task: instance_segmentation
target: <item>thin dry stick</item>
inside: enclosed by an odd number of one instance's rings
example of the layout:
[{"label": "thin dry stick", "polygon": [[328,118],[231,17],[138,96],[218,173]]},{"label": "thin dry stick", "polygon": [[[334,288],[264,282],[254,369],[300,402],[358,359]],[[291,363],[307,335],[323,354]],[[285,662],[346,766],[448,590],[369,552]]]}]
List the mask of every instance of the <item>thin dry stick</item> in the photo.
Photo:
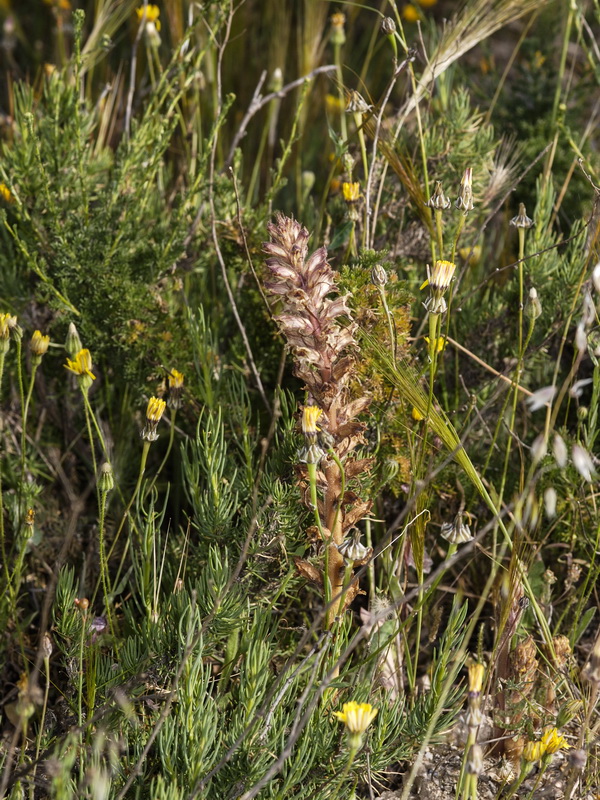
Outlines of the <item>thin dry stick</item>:
[{"label": "thin dry stick", "polygon": [[397,66],[389,83],[386,91],[381,101],[379,112],[377,116],[375,129],[373,137],[372,148],[371,162],[369,170],[365,192],[365,215],[366,237],[367,247],[373,247],[375,231],[375,222],[370,233],[370,223],[371,211],[370,204],[371,190],[377,159],[377,150],[380,131],[384,113],[392,91],[399,76],[404,69],[415,59],[416,55],[415,51],[409,51],[408,57]]},{"label": "thin dry stick", "polygon": [[235,135],[225,162],[226,168],[230,165],[237,147],[244,136],[247,127],[253,116],[262,108],[273,100],[283,98],[291,91],[302,86],[308,81],[320,74],[328,73],[336,70],[336,65],[324,65],[316,68],[304,76],[293,81],[285,85],[278,91],[272,92],[263,97],[259,94],[267,75],[266,70],[262,73],[254,93],[248,109]]},{"label": "thin dry stick", "polygon": [[[503,374],[496,370],[469,350],[453,339],[449,336],[445,336],[447,341],[459,350],[467,355],[485,369],[501,380],[511,385],[514,385],[514,381]],[[516,388],[521,392],[529,396],[533,396],[533,393],[520,385],[516,385]]]},{"label": "thin dry stick", "polygon": [[142,36],[145,22],[148,4],[148,0],[143,0],[143,6],[144,12],[138,26],[138,30],[132,47],[132,51],[130,71],[130,79],[127,100],[125,120],[125,136],[129,139],[132,110],[132,106],[135,88],[135,78],[137,63],[137,54],[138,46]]},{"label": "thin dry stick", "polygon": [[[253,356],[249,340],[243,323],[240,316],[227,274],[227,270],[220,246],[216,228],[216,212],[214,198],[215,163],[218,142],[218,138],[215,134],[212,144],[209,167],[209,203],[211,219],[211,233],[223,280],[234,317],[245,348],[249,364],[262,400],[269,413],[272,414],[272,409],[268,400],[257,368]],[[216,75],[217,79],[217,108],[215,112],[215,119],[219,118],[222,108],[222,65],[223,55],[230,36],[234,11],[232,2],[230,2],[230,8],[222,41],[218,46],[218,54]]]},{"label": "thin dry stick", "polygon": [[243,243],[247,261],[262,299],[270,316],[272,317],[272,312],[260,281],[257,276],[249,249],[244,227],[243,224],[241,203],[237,181],[234,170],[230,167],[230,172],[232,177],[236,202],[237,216],[238,224]]}]

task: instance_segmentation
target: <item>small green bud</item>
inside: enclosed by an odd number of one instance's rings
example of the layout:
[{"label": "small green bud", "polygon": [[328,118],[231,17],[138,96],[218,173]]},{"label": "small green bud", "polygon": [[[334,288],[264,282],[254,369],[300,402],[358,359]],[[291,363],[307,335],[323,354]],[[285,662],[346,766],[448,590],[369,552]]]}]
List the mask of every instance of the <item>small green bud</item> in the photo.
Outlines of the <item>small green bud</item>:
[{"label": "small green bud", "polygon": [[538,297],[537,290],[532,286],[529,291],[529,299],[525,309],[526,316],[532,320],[536,320],[542,313],[542,307]]},{"label": "small green bud", "polygon": [[583,706],[582,700],[573,699],[564,703],[559,710],[556,719],[556,727],[560,729],[568,725],[579,713]]},{"label": "small green bud", "polygon": [[70,358],[74,358],[83,348],[83,346],[76,327],[73,322],[69,324],[69,326],[65,346],[66,351]]},{"label": "small green bud", "polygon": [[372,283],[376,286],[385,286],[388,281],[388,276],[384,268],[380,264],[376,264],[372,269],[371,274],[371,279]]},{"label": "small green bud", "polygon": [[344,44],[346,40],[345,25],[346,18],[344,13],[340,12],[336,12],[330,17],[331,27],[330,38],[333,45],[338,47]]},{"label": "small green bud", "polygon": [[384,35],[389,36],[395,34],[396,30],[396,24],[393,18],[389,17],[384,17],[381,23],[381,31]]},{"label": "small green bud", "polygon": [[99,480],[99,487],[102,492],[110,492],[114,487],[114,477],[112,467],[109,462],[106,462],[101,465]]},{"label": "small green bud", "polygon": [[281,68],[277,67],[273,72],[268,87],[271,92],[280,92],[283,86],[283,74]]}]

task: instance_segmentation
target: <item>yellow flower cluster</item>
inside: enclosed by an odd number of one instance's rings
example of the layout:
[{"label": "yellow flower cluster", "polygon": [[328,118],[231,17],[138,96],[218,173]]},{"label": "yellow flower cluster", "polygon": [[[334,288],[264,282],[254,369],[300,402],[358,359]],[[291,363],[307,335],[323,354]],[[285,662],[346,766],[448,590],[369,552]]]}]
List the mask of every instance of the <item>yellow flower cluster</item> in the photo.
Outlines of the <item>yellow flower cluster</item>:
[{"label": "yellow flower cluster", "polygon": [[158,6],[154,4],[148,4],[146,7],[142,6],[137,8],[136,12],[139,23],[145,18],[145,23],[154,23],[157,31],[160,31],[161,25],[159,18],[160,10]]},{"label": "yellow flower cluster", "polygon": [[528,741],[525,745],[523,751],[523,757],[526,761],[531,763],[542,760],[546,756],[551,756],[561,749],[566,749],[570,747],[564,737],[558,734],[558,729],[555,727],[546,731],[543,735],[541,741]]}]

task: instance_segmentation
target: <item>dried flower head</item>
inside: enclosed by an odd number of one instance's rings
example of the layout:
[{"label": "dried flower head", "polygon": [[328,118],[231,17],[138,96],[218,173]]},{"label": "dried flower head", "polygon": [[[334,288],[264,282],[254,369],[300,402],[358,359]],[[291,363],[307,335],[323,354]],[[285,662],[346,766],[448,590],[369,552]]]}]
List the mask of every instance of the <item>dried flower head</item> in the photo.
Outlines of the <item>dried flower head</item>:
[{"label": "dried flower head", "polygon": [[519,207],[519,211],[517,215],[510,220],[510,225],[518,228],[527,229],[532,227],[534,223],[532,219],[527,216],[526,212],[526,208],[524,204],[520,202]]},{"label": "dried flower head", "polygon": [[459,195],[456,201],[455,205],[457,209],[462,211],[466,216],[474,207],[472,196],[472,168],[465,168],[465,171],[461,180]]},{"label": "dried flower head", "polygon": [[356,562],[361,562],[366,560],[371,554],[371,549],[363,545],[360,540],[361,534],[359,529],[355,528],[352,536],[342,542],[342,544],[338,545],[338,549],[341,554],[347,561]]},{"label": "dried flower head", "polygon": [[470,541],[474,538],[471,533],[469,525],[463,521],[463,515],[458,513],[453,522],[447,522],[442,524],[440,532],[442,537],[452,544],[460,544]]},{"label": "dried flower head", "polygon": [[17,320],[16,316],[12,316],[8,313],[0,314],[0,351],[4,353],[8,351],[10,344],[10,336],[11,332],[17,324]]},{"label": "dried flower head", "polygon": [[369,112],[373,109],[372,105],[367,103],[360,93],[355,90],[349,90],[345,109],[346,113],[359,114],[365,114]]},{"label": "dried flower head", "polygon": [[386,270],[380,264],[376,264],[371,271],[371,281],[374,285],[378,287],[382,287],[386,285],[388,281],[388,276]]},{"label": "dried flower head", "polygon": [[436,181],[435,188],[433,193],[427,202],[427,206],[435,210],[440,211],[449,209],[451,206],[451,200],[445,196],[441,181]]},{"label": "dried flower head", "polygon": [[396,23],[392,17],[387,16],[382,19],[381,25],[381,32],[385,35],[390,36],[396,33]]}]

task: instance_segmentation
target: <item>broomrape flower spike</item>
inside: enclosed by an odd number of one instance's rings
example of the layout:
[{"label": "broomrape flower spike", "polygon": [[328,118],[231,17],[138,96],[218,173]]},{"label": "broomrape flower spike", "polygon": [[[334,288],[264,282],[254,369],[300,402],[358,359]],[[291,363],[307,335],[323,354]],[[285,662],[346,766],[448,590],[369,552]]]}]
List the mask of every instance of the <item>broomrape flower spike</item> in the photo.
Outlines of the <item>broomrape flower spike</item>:
[{"label": "broomrape flower spike", "polygon": [[73,373],[77,376],[81,389],[87,391],[96,377],[92,372],[92,359],[89,349],[83,348],[76,354],[74,359],[67,358],[67,363],[63,366]]},{"label": "broomrape flower spike", "polygon": [[146,424],[141,435],[144,440],[148,442],[155,442],[158,438],[156,431],[158,423],[162,417],[166,407],[166,401],[152,396],[148,402],[146,413]]}]

